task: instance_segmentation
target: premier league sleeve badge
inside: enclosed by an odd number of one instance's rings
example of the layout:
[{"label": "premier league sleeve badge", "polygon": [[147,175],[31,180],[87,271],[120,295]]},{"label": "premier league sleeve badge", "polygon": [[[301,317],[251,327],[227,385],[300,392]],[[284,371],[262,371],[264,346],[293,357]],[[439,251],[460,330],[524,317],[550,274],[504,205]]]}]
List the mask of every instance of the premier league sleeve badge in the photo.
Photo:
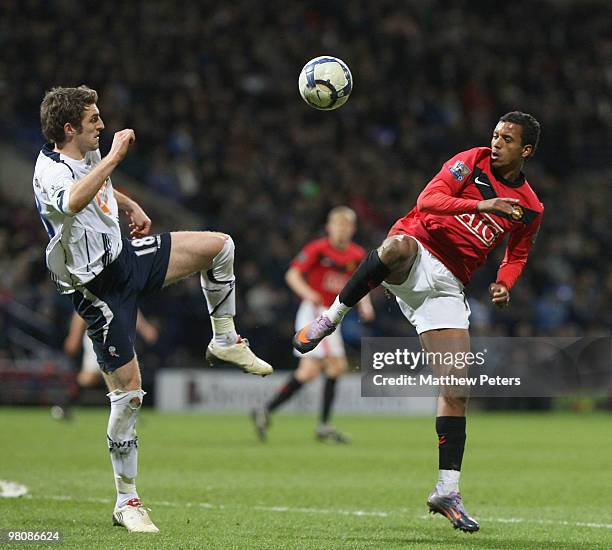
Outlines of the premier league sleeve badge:
[{"label": "premier league sleeve badge", "polygon": [[459,160],[449,167],[449,171],[458,182],[463,181],[471,172],[471,170],[463,161]]}]

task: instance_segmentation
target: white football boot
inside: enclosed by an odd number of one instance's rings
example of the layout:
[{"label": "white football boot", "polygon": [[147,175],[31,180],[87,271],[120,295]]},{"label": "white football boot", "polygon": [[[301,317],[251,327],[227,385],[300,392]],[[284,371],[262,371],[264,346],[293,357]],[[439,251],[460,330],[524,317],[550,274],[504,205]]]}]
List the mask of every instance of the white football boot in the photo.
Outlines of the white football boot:
[{"label": "white football boot", "polygon": [[273,369],[271,365],[256,356],[251,350],[249,346],[248,340],[238,337],[238,341],[234,344],[230,346],[220,346],[213,340],[209,343],[206,353],[206,358],[211,365],[218,363],[226,363],[240,368],[243,372],[262,376],[266,376],[272,373]]},{"label": "white football boot", "polygon": [[157,533],[160,531],[151,520],[146,509],[138,498],[130,499],[127,504],[114,510],[113,515],[113,524],[117,526],[124,526],[129,532],[152,533]]}]

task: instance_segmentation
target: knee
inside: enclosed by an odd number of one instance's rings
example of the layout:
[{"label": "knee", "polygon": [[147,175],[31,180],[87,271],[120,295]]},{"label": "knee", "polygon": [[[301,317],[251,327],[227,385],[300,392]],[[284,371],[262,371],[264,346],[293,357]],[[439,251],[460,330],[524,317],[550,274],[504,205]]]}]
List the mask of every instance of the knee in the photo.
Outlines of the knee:
[{"label": "knee", "polygon": [[326,370],[326,376],[333,379],[337,378],[346,373],[348,369],[348,365],[346,361],[338,360],[329,365]]},{"label": "knee", "polygon": [[220,260],[233,260],[235,251],[235,244],[231,236],[227,234],[223,233],[215,233],[214,236],[216,237],[215,248],[213,256],[215,260],[218,255]]},{"label": "knee", "polygon": [[124,407],[135,411],[141,408],[145,393],[141,388],[134,390],[124,390],[118,389],[111,391],[108,395],[111,402],[111,406]]},{"label": "knee", "polygon": [[298,381],[302,383],[306,383],[310,382],[315,379],[320,375],[322,366],[320,360],[313,359],[309,358],[303,358],[300,362],[296,371],[295,376]]},{"label": "knee", "polygon": [[306,384],[311,382],[319,375],[318,373],[306,372],[302,372],[296,371],[295,378],[302,384]]},{"label": "knee", "polygon": [[[142,395],[135,395],[135,396],[131,398],[128,404],[128,406],[133,410],[139,410],[142,404]],[[143,392],[138,392],[141,393]]]},{"label": "knee", "polygon": [[228,251],[228,256],[231,256],[232,260],[234,258],[235,250],[235,244],[231,236],[227,234],[223,234],[225,240],[223,248]]},{"label": "knee", "polygon": [[108,394],[111,404],[111,414],[108,425],[107,436],[110,451],[121,454],[131,451],[131,449],[137,447],[137,438],[135,432],[136,420],[143,401],[145,392],[141,390],[128,391],[114,390]]},{"label": "knee", "polygon": [[100,375],[96,372],[80,371],[77,376],[77,382],[79,386],[87,388],[97,386],[100,380]]},{"label": "knee", "polygon": [[418,250],[418,246],[415,240],[405,235],[396,235],[385,240],[378,250],[380,260],[386,265],[391,268],[395,268],[404,264],[411,265],[416,257]]},{"label": "knee", "polygon": [[468,396],[457,396],[441,395],[439,398],[439,410],[443,416],[463,416],[467,408],[468,400]]},{"label": "knee", "polygon": [[337,369],[332,370],[330,378],[337,378],[343,375],[348,371],[348,367],[346,365],[342,365],[336,368]]}]

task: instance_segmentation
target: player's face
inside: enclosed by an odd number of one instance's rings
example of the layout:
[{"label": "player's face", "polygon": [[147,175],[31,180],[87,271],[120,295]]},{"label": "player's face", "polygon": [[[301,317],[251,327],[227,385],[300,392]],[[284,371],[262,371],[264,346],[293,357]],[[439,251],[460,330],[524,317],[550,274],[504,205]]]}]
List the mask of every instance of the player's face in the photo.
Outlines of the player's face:
[{"label": "player's face", "polygon": [[532,145],[522,146],[522,128],[519,124],[515,124],[510,122],[499,122],[494,130],[491,145],[491,163],[493,167],[497,169],[512,168],[517,166],[530,155]]},{"label": "player's face", "polygon": [[331,242],[336,246],[345,246],[350,242],[354,235],[356,228],[354,221],[349,217],[342,215],[335,215],[327,222],[327,231]]},{"label": "player's face", "polygon": [[100,115],[97,105],[93,104],[87,106],[83,113],[83,117],[81,121],[81,130],[77,132],[74,138],[76,144],[80,151],[85,152],[95,150],[99,148],[99,137],[101,130],[105,127]]}]

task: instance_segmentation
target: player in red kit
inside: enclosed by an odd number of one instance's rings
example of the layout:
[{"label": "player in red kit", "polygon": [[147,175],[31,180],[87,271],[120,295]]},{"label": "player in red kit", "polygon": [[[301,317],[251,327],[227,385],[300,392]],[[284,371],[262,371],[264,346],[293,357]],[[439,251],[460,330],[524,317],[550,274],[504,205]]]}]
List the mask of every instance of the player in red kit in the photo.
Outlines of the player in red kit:
[{"label": "player in red kit", "polygon": [[[365,250],[351,241],[356,229],[356,215],[352,209],[341,206],[330,210],[326,227],[328,236],[309,242],[293,261],[286,275],[288,285],[302,301],[296,316],[296,329],[314,320],[330,306],[366,255]],[[346,443],[350,440],[329,423],[338,377],[348,369],[341,332],[337,330],[316,349],[301,356],[298,368],[265,406],[254,410],[252,416],[258,436],[263,442],[266,438],[271,413],[290,398],[306,383],[315,379],[324,371],[326,376],[319,424],[315,433],[318,440],[337,443]],[[368,321],[373,319],[374,313],[369,297],[365,296],[359,303],[359,309],[362,320]],[[295,356],[301,355],[294,351]]]},{"label": "player in red kit", "polygon": [[[488,286],[492,302],[499,307],[508,306],[510,299],[510,291],[522,272],[542,219],[544,209],[522,172],[523,165],[536,151],[541,126],[532,115],[514,111],[501,117],[493,132],[490,148],[480,147],[463,152],[450,159],[427,185],[418,198],[416,207],[394,224],[387,238],[378,249],[371,251],[328,310],[296,333],[293,344],[298,351],[307,352],[332,333],[345,314],[373,288],[381,284],[394,294],[403,313],[416,328],[423,348],[428,352],[469,352],[469,307],[462,291],[475,270],[484,264],[489,252],[508,236],[506,252],[495,281]],[[466,420],[467,396],[443,388],[438,398],[436,425],[439,441],[439,480],[428,500],[429,511],[445,515],[455,527],[467,532],[479,531],[479,524],[465,511],[459,491],[459,479],[466,437]]]}]

